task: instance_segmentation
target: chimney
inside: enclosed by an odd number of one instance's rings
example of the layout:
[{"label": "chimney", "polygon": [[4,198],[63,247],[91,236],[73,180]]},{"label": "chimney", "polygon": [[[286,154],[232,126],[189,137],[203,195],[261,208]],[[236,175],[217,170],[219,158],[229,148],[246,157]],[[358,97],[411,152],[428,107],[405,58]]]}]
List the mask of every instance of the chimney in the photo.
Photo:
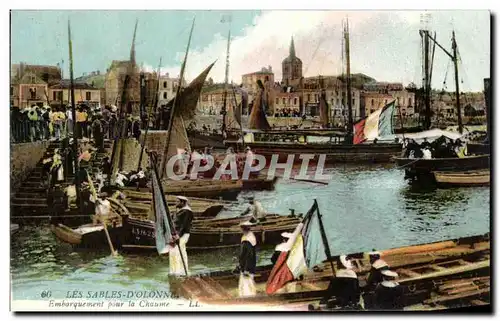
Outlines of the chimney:
[{"label": "chimney", "polygon": [[272,72],[272,67],[270,64],[268,67],[269,72]]},{"label": "chimney", "polygon": [[97,75],[100,75],[100,71],[98,69],[96,72]]},{"label": "chimney", "polygon": [[168,79],[169,77],[169,73],[167,71],[166,76]]}]

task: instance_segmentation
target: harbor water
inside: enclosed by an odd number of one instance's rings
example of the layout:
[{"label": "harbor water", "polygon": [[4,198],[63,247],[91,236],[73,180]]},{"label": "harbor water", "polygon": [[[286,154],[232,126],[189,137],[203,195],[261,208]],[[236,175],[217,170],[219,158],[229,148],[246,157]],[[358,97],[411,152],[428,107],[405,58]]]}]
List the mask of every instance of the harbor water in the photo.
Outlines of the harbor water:
[{"label": "harbor water", "polygon": [[[242,192],[239,197],[240,204],[220,214],[221,217],[240,214],[247,206],[245,202],[249,196],[255,196],[269,213],[289,214],[292,208],[298,213],[305,213],[317,199],[324,222],[332,254],[350,253],[390,248],[487,233],[490,229],[490,188],[422,189],[410,186],[403,178],[403,171],[389,166],[340,166],[324,170],[333,176],[328,185],[315,184],[290,180],[279,180],[274,191],[254,191]],[[155,253],[121,253],[116,257],[111,257],[107,249],[97,251],[75,250],[69,245],[58,241],[47,226],[22,226],[19,232],[11,237],[11,280],[12,300],[36,300],[47,299],[48,290],[51,298],[65,299],[69,291],[168,291],[168,257],[160,257]],[[189,268],[192,274],[234,268],[237,264],[238,248],[189,254]],[[258,254],[258,265],[269,264],[273,249],[261,249]]]}]

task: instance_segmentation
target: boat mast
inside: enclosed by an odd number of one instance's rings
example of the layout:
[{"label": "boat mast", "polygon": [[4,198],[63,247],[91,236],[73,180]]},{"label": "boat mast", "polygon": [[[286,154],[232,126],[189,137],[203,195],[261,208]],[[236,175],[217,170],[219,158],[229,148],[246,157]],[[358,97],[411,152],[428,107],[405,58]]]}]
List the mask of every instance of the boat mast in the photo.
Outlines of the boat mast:
[{"label": "boat mast", "polygon": [[347,135],[346,144],[353,144],[353,126],[352,103],[351,81],[350,68],[350,54],[349,33],[349,29],[348,20],[346,20],[346,24],[344,30],[345,45],[346,59],[346,66],[347,88],[347,96],[348,118]]},{"label": "boat mast", "polygon": [[69,51],[69,57],[70,81],[71,101],[73,124],[73,146],[74,154],[75,182],[77,202],[76,203],[80,212],[82,209],[82,201],[80,193],[79,169],[78,158],[78,138],[75,134],[76,126],[76,119],[75,96],[74,87],[73,64],[73,59],[72,46],[71,33],[70,22],[68,19],[68,29]]},{"label": "boat mast", "polygon": [[160,179],[163,178],[165,171],[166,165],[168,161],[167,159],[169,146],[170,143],[172,127],[177,99],[181,91],[181,87],[183,82],[185,68],[190,46],[193,31],[195,23],[195,17],[193,20],[188,40],[187,46],[183,63],[181,67],[179,83],[173,102],[173,104],[170,111],[167,138],[163,155],[161,164]]},{"label": "boat mast", "polygon": [[458,66],[457,45],[455,37],[455,31],[452,31],[452,45],[453,55],[454,69],[455,75],[456,97],[456,105],[458,116],[458,126],[459,132],[461,135],[463,131],[463,127],[461,113],[460,99],[459,84]]},{"label": "boat mast", "polygon": [[427,33],[424,35],[431,40],[448,55],[454,64],[455,77],[456,95],[456,105],[458,116],[458,129],[461,135],[463,131],[463,127],[461,115],[460,97],[459,86],[458,61],[458,50],[456,41],[455,37],[455,33],[453,30],[452,35],[452,53],[451,53],[438,43],[435,38],[434,38]]},{"label": "boat mast", "polygon": [[160,60],[158,68],[157,81],[157,86],[155,94],[155,98],[153,103],[150,108],[149,112],[147,112],[146,119],[146,125],[145,132],[142,145],[138,163],[137,171],[138,173],[141,166],[144,150],[147,142],[147,138],[148,134],[150,117],[152,110],[152,109],[156,110],[159,98],[158,99],[159,94],[160,82],[160,74],[162,58],[160,56]]},{"label": "boat mast", "polygon": [[221,112],[223,116],[222,128],[222,132],[223,138],[225,137],[227,138],[226,128],[227,124],[227,99],[228,89],[229,67],[229,52],[230,48],[231,30],[231,17],[229,17],[229,27],[227,43],[226,57],[225,78],[223,104]]}]

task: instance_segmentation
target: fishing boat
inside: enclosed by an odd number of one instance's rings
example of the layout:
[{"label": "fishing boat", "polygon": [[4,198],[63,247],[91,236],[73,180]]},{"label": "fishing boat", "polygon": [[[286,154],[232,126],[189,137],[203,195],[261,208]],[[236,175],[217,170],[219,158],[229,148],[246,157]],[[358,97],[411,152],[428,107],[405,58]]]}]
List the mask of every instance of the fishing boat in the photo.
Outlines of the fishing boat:
[{"label": "fishing boat", "polygon": [[268,179],[265,175],[260,177],[253,178],[249,177],[248,179],[242,179],[242,189],[245,190],[273,190],[278,179],[278,177],[273,177],[272,179]]},{"label": "fishing boat", "polygon": [[[190,237],[187,245],[187,249],[192,251],[201,250],[208,250],[237,247],[240,246],[241,238],[242,233],[240,227],[236,224],[218,227],[202,220],[199,224],[193,223],[190,233]],[[155,223],[150,220],[143,220],[129,217],[124,220],[123,226],[124,230],[124,234],[128,235],[129,242],[122,244],[123,248],[128,249],[155,250]],[[293,230],[299,222],[299,218],[295,217],[290,219],[285,217],[262,224],[258,224],[252,228],[258,243],[263,246],[270,246],[279,244],[282,240],[281,233]]]},{"label": "fishing boat", "polygon": [[318,162],[321,155],[325,156],[325,163],[347,163],[351,162],[364,163],[388,163],[396,156],[400,156],[402,149],[401,144],[388,143],[366,144],[346,144],[314,143],[269,142],[257,142],[259,141],[245,144],[253,149],[251,150],[256,154],[263,155],[267,160],[271,159],[273,155],[278,155],[278,160],[282,162],[286,161],[289,155],[294,155],[294,163],[302,163],[302,159],[298,158],[300,154],[311,154],[315,155],[311,162],[312,163]]},{"label": "fishing boat", "polygon": [[467,156],[460,158],[459,157],[453,158],[437,158],[427,159],[417,158],[419,159],[411,158],[403,158],[399,157],[394,159],[398,167],[416,171],[423,173],[428,173],[434,171],[446,171],[469,170],[488,169],[490,166],[490,155],[477,155],[475,156]]},{"label": "fishing boat", "polygon": [[[388,263],[391,269],[399,274],[399,282],[404,288],[404,309],[415,310],[424,306],[433,307],[453,304],[461,301],[473,305],[476,299],[479,304],[489,303],[490,251],[490,234],[486,234],[424,244],[396,248],[380,251],[382,259]],[[266,295],[266,284],[273,266],[269,265],[257,267],[255,278],[257,293],[254,297],[238,298],[238,276],[229,270],[212,272],[172,282],[172,292],[182,297],[219,306],[238,305],[242,310],[246,306],[259,307],[263,309],[274,306],[282,310],[303,310],[318,309],[319,302],[324,296],[332,275],[332,268],[337,269],[335,265],[325,261],[306,273],[300,280],[292,281],[272,295]],[[366,307],[369,311],[373,293],[366,290],[366,279],[371,267],[369,261],[368,253],[359,252],[349,255],[360,283]],[[335,262],[338,256],[333,256],[331,261]]]},{"label": "fishing boat", "polygon": [[437,171],[433,172],[438,187],[462,187],[485,186],[490,186],[490,170],[482,170],[480,171],[448,172],[441,172]]},{"label": "fishing boat", "polygon": [[[192,197],[218,199],[231,200],[235,200],[243,188],[243,184],[241,180],[222,180],[200,179],[195,180],[182,180],[178,181],[170,180],[163,182],[163,187],[166,194],[173,195],[182,195],[190,198]],[[128,192],[138,190],[132,187],[130,188],[124,188],[124,190]],[[140,188],[139,192],[149,192],[148,188]]]},{"label": "fishing boat", "polygon": [[[228,201],[209,199],[205,198],[191,197],[189,203],[195,218],[211,218],[216,217],[219,212],[233,202]],[[147,214],[151,209],[152,194],[148,191],[139,191],[125,188],[124,193],[127,197],[124,205],[127,207],[133,216],[139,216]],[[167,200],[168,204],[171,209],[175,206],[176,200],[175,196],[171,195],[167,195]]]},{"label": "fishing boat", "polygon": [[[82,225],[76,228],[71,228],[61,223],[51,224],[51,230],[56,237],[61,241],[77,247],[90,248],[99,248],[107,246],[107,240],[105,232],[105,228],[103,224],[97,224],[91,223]],[[130,215],[126,207],[118,201],[110,197],[111,210],[114,215],[112,219],[108,222],[107,229],[113,244],[120,244],[121,242],[120,238],[122,227],[122,217]]]}]

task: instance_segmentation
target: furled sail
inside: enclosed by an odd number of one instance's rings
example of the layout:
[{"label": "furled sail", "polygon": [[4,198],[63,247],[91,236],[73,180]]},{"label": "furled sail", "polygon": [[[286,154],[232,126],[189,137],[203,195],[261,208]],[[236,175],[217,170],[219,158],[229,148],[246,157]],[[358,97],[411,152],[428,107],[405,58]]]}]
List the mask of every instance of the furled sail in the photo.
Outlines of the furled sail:
[{"label": "furled sail", "polygon": [[326,100],[326,95],[324,91],[321,94],[321,95],[319,103],[320,121],[324,128],[325,127],[329,124],[329,108],[328,104]]},{"label": "furled sail", "polygon": [[257,96],[254,101],[251,113],[249,118],[248,125],[248,129],[268,130],[272,128],[270,126],[266,116],[265,109],[269,107],[269,103],[268,100],[269,94],[264,87],[261,81],[258,79],[258,84],[260,88],[259,92]]},{"label": "furled sail", "polygon": [[173,234],[175,234],[169,211],[159,179],[156,167],[156,158],[153,153],[150,156],[150,165],[152,169],[152,186],[153,206],[155,218],[155,235],[156,247],[159,254],[166,254],[171,248],[169,244],[173,242]]}]

